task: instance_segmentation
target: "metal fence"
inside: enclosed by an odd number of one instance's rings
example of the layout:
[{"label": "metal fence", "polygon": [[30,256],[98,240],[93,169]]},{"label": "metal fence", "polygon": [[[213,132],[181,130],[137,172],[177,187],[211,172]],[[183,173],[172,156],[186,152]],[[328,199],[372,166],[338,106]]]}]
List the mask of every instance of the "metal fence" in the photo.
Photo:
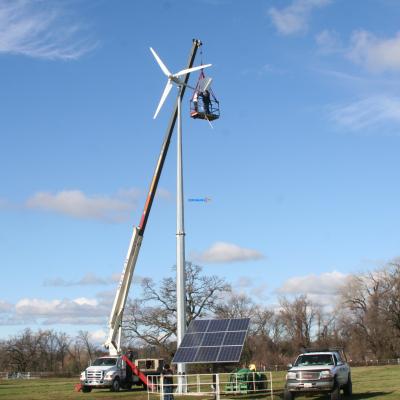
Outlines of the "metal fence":
[{"label": "metal fence", "polygon": [[3,379],[38,379],[42,378],[65,377],[75,377],[78,375],[66,372],[63,373],[61,372],[43,371],[39,372],[35,371],[37,372],[0,372],[0,380]]},{"label": "metal fence", "polygon": [[148,375],[149,384],[147,386],[148,400],[158,398],[161,400],[171,400],[177,396],[203,396],[219,400],[221,396],[230,395],[248,395],[250,394],[268,396],[273,400],[273,391],[272,372],[261,372],[208,374],[173,375],[173,379],[174,385],[164,383],[161,375]]}]

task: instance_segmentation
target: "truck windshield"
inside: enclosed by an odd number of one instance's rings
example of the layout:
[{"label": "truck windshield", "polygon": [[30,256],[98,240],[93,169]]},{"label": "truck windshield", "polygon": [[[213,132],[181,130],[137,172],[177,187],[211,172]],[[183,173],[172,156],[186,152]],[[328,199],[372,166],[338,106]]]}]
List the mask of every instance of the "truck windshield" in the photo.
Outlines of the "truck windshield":
[{"label": "truck windshield", "polygon": [[334,365],[334,361],[332,355],[330,354],[315,354],[313,355],[300,355],[297,359],[294,365],[297,366],[304,366],[323,365]]},{"label": "truck windshield", "polygon": [[100,359],[96,359],[92,365],[95,366],[113,366],[116,364],[117,360],[116,358],[98,358]]}]

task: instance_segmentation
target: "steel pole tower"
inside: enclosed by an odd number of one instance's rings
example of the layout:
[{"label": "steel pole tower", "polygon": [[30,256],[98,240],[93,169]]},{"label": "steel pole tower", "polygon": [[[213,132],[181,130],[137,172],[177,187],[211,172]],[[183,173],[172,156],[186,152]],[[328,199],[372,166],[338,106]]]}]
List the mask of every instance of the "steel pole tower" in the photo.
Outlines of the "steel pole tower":
[{"label": "steel pole tower", "polygon": [[[176,276],[177,314],[177,347],[179,347],[186,330],[186,316],[185,271],[185,242],[184,219],[183,185],[183,173],[182,150],[182,127],[181,104],[181,96],[178,96],[178,103],[177,108],[178,112],[177,127],[177,222],[176,245],[177,259]],[[178,374],[182,374],[185,373],[185,364],[179,363],[177,366]]]}]

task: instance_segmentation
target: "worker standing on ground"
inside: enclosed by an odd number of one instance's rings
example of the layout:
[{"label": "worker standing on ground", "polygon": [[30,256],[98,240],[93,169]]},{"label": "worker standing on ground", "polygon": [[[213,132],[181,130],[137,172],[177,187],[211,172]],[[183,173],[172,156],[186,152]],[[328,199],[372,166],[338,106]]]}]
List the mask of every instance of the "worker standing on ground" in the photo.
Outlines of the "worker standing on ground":
[{"label": "worker standing on ground", "polygon": [[164,400],[174,400],[173,393],[173,372],[169,364],[165,364],[165,365],[162,372],[163,385],[164,391]]}]

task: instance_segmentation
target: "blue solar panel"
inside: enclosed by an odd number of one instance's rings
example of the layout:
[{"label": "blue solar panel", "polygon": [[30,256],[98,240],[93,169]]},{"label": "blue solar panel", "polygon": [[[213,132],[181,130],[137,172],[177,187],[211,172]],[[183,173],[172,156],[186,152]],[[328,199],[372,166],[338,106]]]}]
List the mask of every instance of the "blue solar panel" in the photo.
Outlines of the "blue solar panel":
[{"label": "blue solar panel", "polygon": [[245,330],[247,331],[249,324],[249,320],[248,318],[245,318],[241,319],[231,319],[229,322],[228,331],[238,331]]},{"label": "blue solar panel", "polygon": [[185,335],[181,343],[180,347],[193,347],[200,346],[202,342],[204,334],[205,333],[189,333]]},{"label": "blue solar panel", "polygon": [[226,331],[230,320],[228,319],[223,319],[221,320],[210,320],[210,322],[208,326],[207,332],[222,332]]},{"label": "blue solar panel", "polygon": [[187,333],[202,332],[206,332],[208,325],[210,321],[208,320],[194,320],[190,323]]},{"label": "blue solar panel", "polygon": [[202,343],[202,346],[218,346],[222,345],[223,339],[224,341],[225,332],[213,332],[211,333],[207,333],[204,335],[204,339]]},{"label": "blue solar panel", "polygon": [[240,319],[202,320],[195,320],[191,322],[187,331],[173,359],[173,363],[214,363],[239,362],[249,323],[249,318],[242,318]]},{"label": "blue solar panel", "polygon": [[219,351],[219,347],[200,347],[197,353],[195,358],[195,362],[215,362],[218,356]]},{"label": "blue solar panel", "polygon": [[246,335],[246,331],[239,331],[237,332],[227,332],[224,338],[223,345],[232,345],[230,346],[237,345],[242,345],[244,341]]},{"label": "blue solar panel", "polygon": [[174,356],[174,362],[179,363],[184,362],[188,359],[195,359],[195,356],[198,349],[197,347],[184,347],[178,349]]},{"label": "blue solar panel", "polygon": [[222,363],[223,362],[238,362],[240,359],[240,357],[243,345],[239,345],[241,346],[224,346],[220,348],[220,350],[217,361]]}]

